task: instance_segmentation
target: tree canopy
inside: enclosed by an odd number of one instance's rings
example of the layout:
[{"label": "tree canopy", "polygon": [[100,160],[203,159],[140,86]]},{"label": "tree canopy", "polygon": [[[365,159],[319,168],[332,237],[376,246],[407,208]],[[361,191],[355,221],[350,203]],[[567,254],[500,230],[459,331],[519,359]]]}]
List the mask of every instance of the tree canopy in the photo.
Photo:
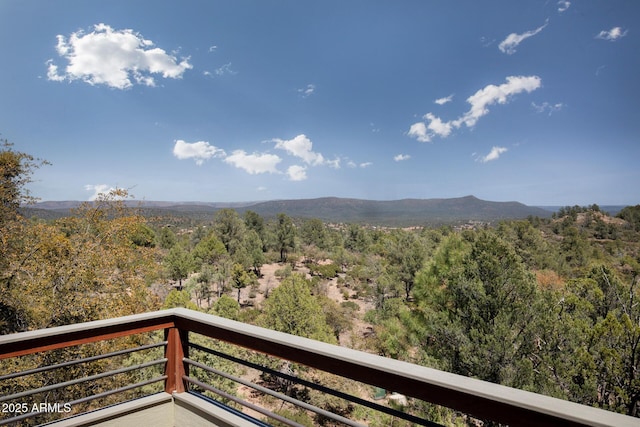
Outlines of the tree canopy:
[{"label": "tree canopy", "polygon": [[321,305],[311,294],[309,286],[304,278],[297,274],[293,274],[284,280],[281,285],[272,291],[269,297],[265,302],[264,313],[264,325],[269,328],[283,332],[327,342],[335,342],[335,338],[332,330],[328,325]]}]

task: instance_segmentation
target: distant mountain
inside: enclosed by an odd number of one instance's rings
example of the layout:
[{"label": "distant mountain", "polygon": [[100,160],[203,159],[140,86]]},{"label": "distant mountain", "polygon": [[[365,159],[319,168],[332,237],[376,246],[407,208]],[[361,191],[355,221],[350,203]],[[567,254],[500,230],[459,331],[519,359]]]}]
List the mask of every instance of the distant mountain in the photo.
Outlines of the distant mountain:
[{"label": "distant mountain", "polygon": [[[404,225],[428,225],[457,223],[469,221],[480,221],[491,222],[504,219],[521,219],[529,216],[550,217],[551,212],[542,208],[527,206],[518,202],[494,202],[481,200],[473,196],[457,198],[435,199],[406,199],[390,201],[382,201],[329,197],[313,199],[285,200],[278,200],[262,202],[224,203],[191,202],[185,203],[148,201],[127,201],[128,206],[141,208],[150,215],[172,215],[202,218],[223,208],[234,208],[241,214],[250,209],[266,218],[274,217],[281,212],[293,218],[317,218],[326,222],[343,223],[364,223],[374,225],[399,226]],[[50,202],[37,203],[33,207],[34,214],[42,218],[42,210],[55,211],[57,215],[68,214],[69,210],[78,206],[81,202],[66,201],[62,202]]]},{"label": "distant mountain", "polygon": [[32,205],[29,205],[29,207],[37,209],[52,210],[68,210],[76,208],[80,206],[84,202],[78,201],[45,201],[41,202],[38,202]]},{"label": "distant mountain", "polygon": [[530,216],[549,217],[552,213],[540,208],[530,207],[517,202],[496,202],[484,201],[472,196],[458,198],[436,199],[406,199],[390,201],[378,201],[329,197],[316,199],[271,201],[259,203],[239,209],[239,211],[252,210],[265,217],[275,216],[282,211],[291,217],[310,218],[318,218],[327,222],[352,222],[382,225],[414,225],[450,223],[468,221],[494,221],[504,219],[518,219]]},{"label": "distant mountain", "polygon": [[[211,209],[234,208],[242,207],[254,204],[258,202],[181,202],[159,201],[133,200],[126,200],[125,204],[130,207],[160,208],[167,209],[175,209],[180,210],[192,208],[198,209],[199,207]],[[58,210],[68,210],[77,208],[87,201],[45,201],[35,203],[32,207],[37,209]]]}]

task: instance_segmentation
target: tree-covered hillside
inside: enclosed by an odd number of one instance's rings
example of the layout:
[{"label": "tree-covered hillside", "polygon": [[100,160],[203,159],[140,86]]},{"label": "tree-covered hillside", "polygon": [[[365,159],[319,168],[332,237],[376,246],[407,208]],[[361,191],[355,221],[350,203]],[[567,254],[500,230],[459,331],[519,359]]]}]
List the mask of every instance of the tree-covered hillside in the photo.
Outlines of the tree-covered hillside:
[{"label": "tree-covered hillside", "polygon": [[[147,218],[159,217],[170,218],[192,225],[205,222],[222,209],[233,208],[241,215],[249,211],[254,212],[266,219],[273,219],[283,212],[295,220],[318,219],[330,223],[355,223],[374,226],[403,227],[410,226],[435,226],[457,224],[473,221],[479,221],[491,223],[507,219],[522,219],[532,216],[546,218],[551,216],[553,212],[537,207],[532,207],[516,202],[496,202],[481,200],[473,196],[437,199],[370,200],[329,197],[312,199],[280,200],[261,202],[231,203],[180,203],[127,200],[124,205],[134,208]],[[38,202],[31,206],[25,206],[21,209],[25,216],[47,219],[55,219],[68,215],[71,210],[78,207],[82,202],[59,201]]]}]

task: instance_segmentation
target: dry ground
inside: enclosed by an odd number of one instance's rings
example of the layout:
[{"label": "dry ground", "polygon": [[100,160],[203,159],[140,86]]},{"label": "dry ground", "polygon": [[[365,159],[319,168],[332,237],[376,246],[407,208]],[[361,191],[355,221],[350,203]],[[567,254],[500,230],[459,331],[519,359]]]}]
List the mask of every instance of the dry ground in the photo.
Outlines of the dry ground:
[{"label": "dry ground", "polygon": [[[261,271],[261,276],[258,280],[259,285],[254,298],[250,298],[251,288],[241,289],[240,300],[243,306],[250,306],[260,309],[267,295],[280,284],[280,280],[276,277],[275,272],[285,266],[281,263],[263,264]],[[372,304],[358,299],[349,299],[357,304],[360,308],[353,320],[353,328],[341,334],[339,338],[339,345],[352,348],[358,347],[364,335],[372,330],[372,326],[362,320],[366,311],[373,308]],[[248,402],[264,407],[265,403],[260,394],[249,387],[242,385],[238,389],[238,395]],[[326,291],[326,296],[338,303],[345,301],[342,290],[338,285],[338,278],[333,278],[323,287]],[[257,384],[261,382],[259,370],[248,369],[242,378]],[[265,416],[247,408],[243,408],[242,412],[261,420]],[[294,271],[300,273],[308,274],[308,269],[299,263]],[[269,407],[270,410],[278,410],[282,403],[278,403],[278,407]],[[349,297],[353,296],[354,292],[349,290]]]},{"label": "dry ground", "polygon": [[[241,290],[240,296],[240,300],[243,306],[251,304],[259,310],[262,305],[269,292],[273,291],[280,284],[280,280],[276,277],[275,272],[279,269],[283,268],[285,264],[277,263],[271,264],[264,264],[261,268],[261,277],[258,279],[259,285],[255,298],[251,299],[249,296],[252,290],[248,287]],[[339,341],[340,345],[347,347],[353,347],[354,342],[353,339],[357,337],[361,337],[364,333],[371,329],[371,325],[362,320],[365,312],[373,308],[371,303],[358,299],[348,299],[361,307],[353,321],[353,329],[342,334]],[[343,290],[338,285],[338,278],[333,278],[323,287],[326,291],[326,296],[338,303],[344,302]],[[294,271],[300,273],[308,274],[308,269],[301,264],[298,264]],[[350,298],[355,293],[349,290]]]}]

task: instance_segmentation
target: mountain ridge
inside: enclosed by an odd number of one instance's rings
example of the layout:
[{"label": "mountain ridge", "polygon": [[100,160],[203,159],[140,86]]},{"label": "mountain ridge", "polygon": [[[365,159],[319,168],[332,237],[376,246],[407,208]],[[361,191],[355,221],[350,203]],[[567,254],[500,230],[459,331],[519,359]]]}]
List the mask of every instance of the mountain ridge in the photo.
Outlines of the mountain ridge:
[{"label": "mountain ridge", "polygon": [[[409,198],[394,200],[373,200],[352,198],[326,197],[307,199],[288,199],[248,202],[180,202],[125,200],[127,206],[141,208],[150,214],[199,215],[213,214],[220,209],[231,208],[242,214],[248,210],[253,211],[264,217],[271,218],[282,212],[293,218],[317,218],[326,222],[343,223],[365,223],[373,225],[421,225],[455,223],[470,221],[492,222],[505,219],[520,219],[532,216],[549,217],[553,213],[540,207],[531,207],[515,201],[505,202],[487,201],[471,195],[457,198],[437,198],[425,199]],[[72,201],[44,201],[31,206],[37,210],[53,211],[62,214],[86,202]]]}]

